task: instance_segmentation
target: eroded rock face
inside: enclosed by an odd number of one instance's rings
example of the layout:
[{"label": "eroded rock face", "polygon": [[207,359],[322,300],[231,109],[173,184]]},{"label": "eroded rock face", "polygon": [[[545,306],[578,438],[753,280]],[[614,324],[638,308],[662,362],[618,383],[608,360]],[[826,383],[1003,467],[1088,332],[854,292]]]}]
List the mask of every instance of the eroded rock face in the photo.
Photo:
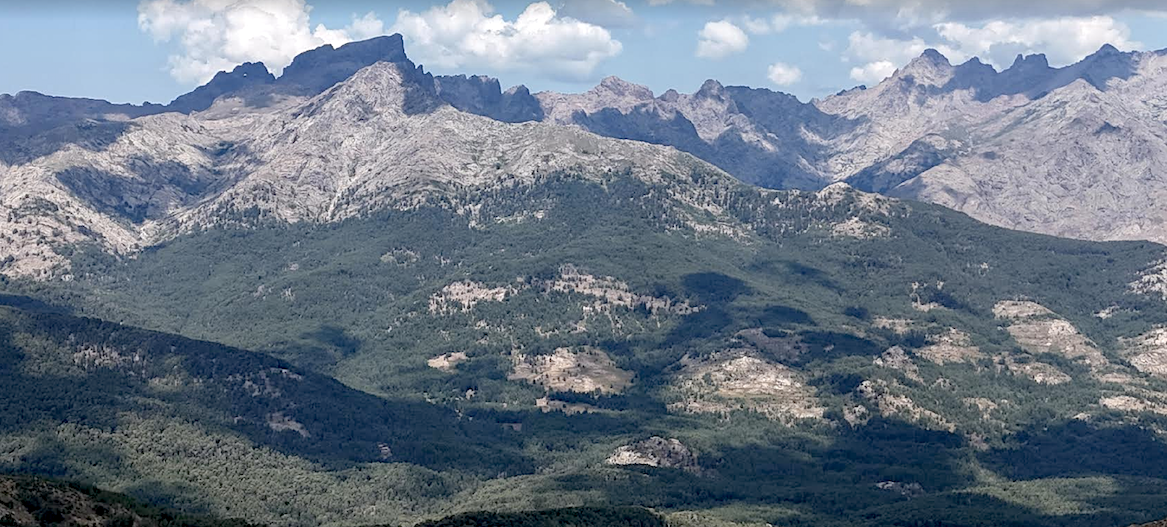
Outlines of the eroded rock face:
[{"label": "eroded rock face", "polygon": [[885,417],[898,417],[912,423],[952,432],[956,429],[955,425],[936,412],[921,407],[909,397],[900,393],[904,387],[898,383],[889,383],[879,379],[863,381],[855,391],[863,399],[875,405],[880,414]]},{"label": "eroded rock face", "polygon": [[1167,327],[1158,327],[1142,335],[1129,339],[1125,339],[1121,341],[1124,347],[1123,353],[1130,364],[1140,372],[1162,378],[1167,378]]},{"label": "eroded rock face", "polygon": [[798,373],[784,365],[775,363],[756,356],[752,350],[735,349],[717,353],[705,358],[687,358],[681,361],[682,369],[673,383],[674,389],[681,400],[668,405],[670,410],[679,412],[725,414],[737,411],[753,411],[773,419],[786,422],[804,419],[822,419],[825,410],[819,403],[812,389],[805,385]]},{"label": "eroded rock face", "polygon": [[1106,360],[1092,342],[1085,338],[1072,324],[1045,307],[1033,302],[1025,301],[1005,301],[997,304],[993,309],[997,318],[1007,320],[1009,332],[1025,350],[1035,354],[1046,353],[1058,354],[1074,359],[1080,359],[1093,368],[1098,368],[1108,365]]},{"label": "eroded rock face", "polygon": [[952,363],[972,363],[986,356],[977,347],[973,345],[970,336],[966,333],[954,328],[950,328],[947,332],[928,336],[927,345],[915,351],[915,354],[934,363],[941,365]]},{"label": "eroded rock face", "polygon": [[638,465],[679,469],[692,472],[698,471],[697,456],[678,439],[655,436],[646,440],[617,448],[613,454],[605,461],[606,464],[619,466]]},{"label": "eroded rock face", "polygon": [[427,365],[432,368],[447,372],[452,372],[456,370],[457,365],[469,359],[465,352],[451,352],[427,360]]},{"label": "eroded rock face", "polygon": [[1149,412],[1167,416],[1167,405],[1162,402],[1151,401],[1127,395],[1103,397],[1098,403],[1102,406],[1109,409],[1127,412]]},{"label": "eroded rock face", "polygon": [[676,301],[667,297],[656,297],[638,294],[632,291],[627,283],[613,277],[591,275],[570,264],[566,264],[560,267],[558,278],[544,284],[545,291],[569,292],[588,296],[598,299],[593,307],[602,312],[609,312],[613,306],[628,309],[642,307],[653,314],[688,315],[698,311],[702,308],[692,306],[685,300]]},{"label": "eroded rock face", "polygon": [[1155,263],[1141,273],[1137,279],[1128,285],[1129,289],[1134,293],[1151,296],[1158,296],[1163,299],[1167,300],[1167,259],[1155,262]]},{"label": "eroded rock face", "polygon": [[468,312],[481,302],[502,302],[509,296],[516,293],[517,289],[513,287],[489,287],[481,283],[470,281],[463,281],[450,284],[430,297],[429,304],[430,314],[445,315],[456,312]]},{"label": "eroded rock face", "polygon": [[1023,361],[1012,356],[1007,356],[1002,359],[1005,369],[1015,375],[1026,377],[1039,384],[1050,385],[1057,385],[1067,383],[1073,380],[1071,376],[1050,364],[1033,360],[1032,357],[1024,357]]},{"label": "eroded rock face", "polygon": [[882,354],[873,360],[874,365],[886,368],[900,371],[909,379],[918,382],[923,382],[918,367],[901,347],[895,346],[887,350]]},{"label": "eroded rock face", "polygon": [[517,354],[513,355],[513,370],[507,379],[524,381],[544,387],[549,391],[588,393],[620,393],[632,383],[634,373],[620,369],[602,350],[592,348],[559,348],[551,355],[529,355]]},{"label": "eroded rock face", "polygon": [[[1023,349],[1034,355],[1049,354],[1060,355],[1086,365],[1091,369],[1092,376],[1099,379],[1114,378],[1114,374],[1121,374],[1109,361],[1094,343],[1081,334],[1075,326],[1044,306],[1031,301],[1003,301],[994,306],[994,312],[998,319],[1007,321],[1007,330]],[[1005,363],[1010,370],[1029,377],[1042,384],[1060,384],[1071,380],[1069,376],[1051,365],[1035,361],[1020,363],[1010,356]]]}]

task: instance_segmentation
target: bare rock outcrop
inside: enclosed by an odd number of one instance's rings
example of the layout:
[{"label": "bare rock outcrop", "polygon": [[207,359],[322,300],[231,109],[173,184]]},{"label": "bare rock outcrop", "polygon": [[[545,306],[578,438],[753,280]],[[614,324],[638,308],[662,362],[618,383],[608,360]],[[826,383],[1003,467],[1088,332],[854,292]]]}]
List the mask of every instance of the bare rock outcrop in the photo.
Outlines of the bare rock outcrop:
[{"label": "bare rock outcrop", "polygon": [[507,379],[524,381],[544,387],[550,391],[590,393],[619,393],[631,384],[634,374],[619,368],[603,351],[593,348],[572,349],[559,347],[552,355],[531,355],[517,354],[513,355],[513,370]]},{"label": "bare rock outcrop", "polygon": [[654,436],[648,439],[617,448],[613,454],[605,460],[606,464],[619,466],[638,465],[685,470],[691,472],[699,471],[696,455],[685,445],[677,439]]},{"label": "bare rock outcrop", "polygon": [[787,422],[805,419],[821,419],[825,411],[816,398],[813,390],[805,384],[799,373],[786,366],[761,358],[749,349],[732,349],[701,358],[687,357],[681,361],[681,369],[673,384],[674,393],[681,399],[669,405],[669,410],[692,413],[727,414],[736,411],[753,411],[776,420]]}]

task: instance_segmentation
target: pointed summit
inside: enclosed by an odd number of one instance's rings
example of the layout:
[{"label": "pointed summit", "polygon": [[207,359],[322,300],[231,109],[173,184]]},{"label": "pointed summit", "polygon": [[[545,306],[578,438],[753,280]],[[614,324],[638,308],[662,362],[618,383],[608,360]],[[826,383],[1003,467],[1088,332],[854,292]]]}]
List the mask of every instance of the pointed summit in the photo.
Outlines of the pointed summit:
[{"label": "pointed summit", "polygon": [[1107,43],[1102,46],[1098,51],[1094,53],[1094,56],[1101,56],[1112,55],[1121,53],[1121,51],[1117,48],[1111,44]]},{"label": "pointed summit", "polygon": [[724,86],[719,82],[713,79],[709,79],[704,82],[698,91],[694,94],[696,97],[707,98],[720,98],[724,92]]},{"label": "pointed summit", "polygon": [[921,56],[917,60],[927,61],[939,65],[951,65],[949,59],[937,50],[933,48],[930,48],[925,50]]},{"label": "pointed summit", "polygon": [[362,69],[354,75],[322,93],[310,103],[300,115],[318,116],[327,115],[329,119],[348,122],[359,121],[383,115],[411,115],[431,112],[445,104],[438,96],[437,84],[432,77],[420,68],[398,62],[378,62]]},{"label": "pointed summit", "polygon": [[906,66],[896,72],[892,79],[905,80],[910,80],[920,85],[943,86],[951,79],[954,73],[954,67],[948,59],[938,51],[930,48],[924,51],[921,56],[913,60]]}]

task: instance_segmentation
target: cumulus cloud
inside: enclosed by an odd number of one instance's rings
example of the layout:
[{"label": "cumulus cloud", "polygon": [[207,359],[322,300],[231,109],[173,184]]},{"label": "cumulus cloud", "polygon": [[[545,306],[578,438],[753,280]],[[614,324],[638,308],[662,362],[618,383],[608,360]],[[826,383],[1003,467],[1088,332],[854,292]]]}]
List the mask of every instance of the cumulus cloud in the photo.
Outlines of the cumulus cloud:
[{"label": "cumulus cloud", "polygon": [[778,62],[769,66],[767,72],[767,78],[776,85],[781,86],[788,86],[799,82],[802,78],[802,71],[797,67],[782,62]]},{"label": "cumulus cloud", "polygon": [[849,75],[852,79],[865,84],[872,85],[876,84],[880,82],[893,74],[896,69],[896,65],[889,61],[879,61],[869,63],[863,66],[852,68]]},{"label": "cumulus cloud", "polygon": [[1105,16],[1080,18],[1068,17],[1018,22],[992,21],[979,27],[953,22],[939,24],[935,26],[940,37],[960,49],[964,54],[980,56],[983,60],[998,66],[1008,66],[1018,53],[1046,51],[1052,64],[1065,64],[1075,62],[1096,51],[1105,44],[1111,44],[1122,49],[1136,48],[1142,45],[1131,40],[1131,33],[1128,27],[1112,18]]},{"label": "cumulus cloud", "polygon": [[391,31],[401,33],[410,45],[410,54],[420,62],[447,68],[484,65],[500,70],[529,70],[554,78],[576,81],[588,79],[601,62],[622,52],[622,45],[603,27],[560,15],[546,2],[531,3],[513,22],[495,13],[491,5],[482,0],[454,0],[447,5],[432,7],[422,13],[401,10]]},{"label": "cumulus cloud", "polygon": [[696,52],[696,56],[704,58],[717,59],[733,54],[742,52],[748,47],[749,39],[746,33],[739,27],[728,20],[709,22],[698,32],[699,39]]},{"label": "cumulus cloud", "polygon": [[846,54],[847,60],[863,64],[851,70],[851,78],[863,82],[877,82],[893,72],[895,65],[904,65],[930,47],[936,49],[954,62],[963,62],[975,56],[999,69],[1009,66],[1017,54],[1046,53],[1051,63],[1056,66],[1076,62],[1109,43],[1121,49],[1139,48],[1141,44],[1132,40],[1129,28],[1111,17],[1095,16],[1091,17],[1063,17],[1052,19],[1036,19],[1009,21],[992,21],[978,25],[950,22],[936,24],[931,28],[933,37],[927,40],[923,37],[899,38],[883,37],[871,32],[857,31],[851,34]]},{"label": "cumulus cloud", "polygon": [[359,18],[354,17],[352,24],[346,28],[310,27],[310,7],[302,0],[144,0],[138,6],[138,23],[141,30],[149,34],[158,42],[176,42],[179,50],[168,58],[169,70],[174,79],[187,83],[201,83],[207,81],[217,72],[248,61],[260,61],[278,74],[299,53],[325,44],[340,45],[356,39],[368,38],[383,33],[383,24],[371,13]]},{"label": "cumulus cloud", "polygon": [[630,27],[636,25],[638,21],[634,12],[625,2],[618,0],[566,0],[558,11],[561,16],[571,18],[605,27],[612,28]]},{"label": "cumulus cloud", "polygon": [[928,48],[936,49],[951,60],[962,61],[969,57],[961,50],[943,42],[929,42],[918,36],[909,38],[891,38],[878,35],[872,32],[856,31],[849,36],[849,44],[846,52],[848,58],[854,61],[869,64],[879,62],[885,62],[902,65],[921,55]]}]

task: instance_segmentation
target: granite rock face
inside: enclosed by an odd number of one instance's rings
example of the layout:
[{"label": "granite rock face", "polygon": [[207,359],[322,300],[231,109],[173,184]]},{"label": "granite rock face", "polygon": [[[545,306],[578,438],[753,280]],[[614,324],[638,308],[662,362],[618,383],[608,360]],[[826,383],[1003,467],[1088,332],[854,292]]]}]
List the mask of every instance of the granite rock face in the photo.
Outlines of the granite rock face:
[{"label": "granite rock face", "polygon": [[454,75],[456,76],[437,76],[435,80],[440,98],[459,110],[489,117],[496,120],[513,123],[542,120],[544,116],[542,108],[526,87],[519,86],[503,91],[497,79],[483,76]]},{"label": "granite rock face", "polygon": [[850,90],[807,104],[781,92],[726,86],[711,80],[690,96],[671,90],[656,98],[647,88],[610,77],[583,94],[537,93],[547,121],[583,128],[597,134],[673,146],[716,165],[744,181],[771,188],[812,189],[843,181],[861,190],[941,204],[996,225],[1053,235],[1096,240],[1146,239],[1167,243],[1167,214],[1154,205],[1167,196],[1167,52],[1123,52],[1107,45],[1079,63],[1054,69],[1043,55],[1019,56],[1012,66],[1000,72],[976,59],[956,66],[936,50],[929,50],[877,86]]},{"label": "granite rock face", "polygon": [[1144,239],[1167,242],[1167,216],[1155,205],[1167,191],[1167,130],[1163,89],[1167,56],[1161,53],[1122,53],[1108,46],[1077,64],[1058,69],[1050,68],[1042,56],[1020,57],[1011,68],[999,73],[974,61],[959,66],[925,55],[871,90],[852,92],[817,102],[824,111],[862,123],[852,131],[833,138],[832,173],[860,189],[945,205],[995,225],[1060,236],[1097,240]]},{"label": "granite rock face", "polygon": [[543,123],[512,124],[458,110],[442,100],[434,77],[407,61],[375,63],[313,97],[287,96],[279,104],[250,106],[234,96],[221,97],[207,110],[190,114],[170,112],[112,121],[89,120],[65,126],[71,134],[42,151],[0,163],[0,258],[6,259],[2,273],[43,278],[67,270],[68,262],[58,249],[79,244],[95,245],[125,255],[188,231],[259,220],[289,222],[330,222],[390,208],[406,209],[435,198],[453,202],[468,192],[531,182],[561,170],[599,179],[616,173],[661,185],[664,173],[686,177],[698,170],[731,181],[728,175],[678,150],[637,142],[603,138],[578,129]]}]

